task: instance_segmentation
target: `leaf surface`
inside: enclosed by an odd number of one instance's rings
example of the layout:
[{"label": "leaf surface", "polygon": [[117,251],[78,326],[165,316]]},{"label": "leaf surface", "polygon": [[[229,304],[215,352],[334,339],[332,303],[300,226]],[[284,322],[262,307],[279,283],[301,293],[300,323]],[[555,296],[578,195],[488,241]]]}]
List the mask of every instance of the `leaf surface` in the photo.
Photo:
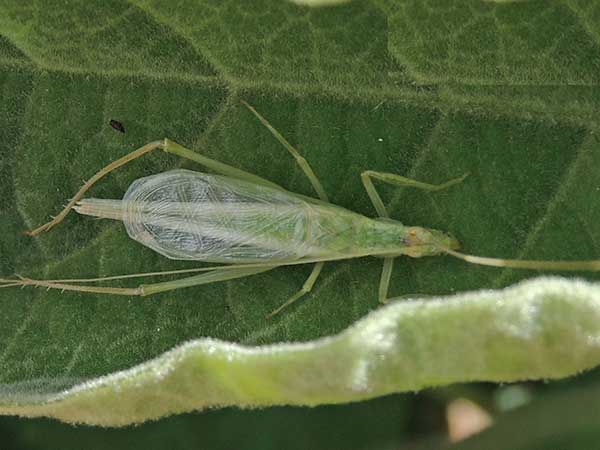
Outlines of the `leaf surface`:
[{"label": "leaf surface", "polygon": [[[434,183],[471,172],[464,184],[434,195],[407,189],[380,188],[393,217],[403,222],[451,231],[469,252],[492,256],[585,260],[600,255],[600,209],[594,207],[600,182],[598,142],[600,9],[592,2],[574,0],[497,3],[472,1],[358,1],[333,8],[312,9],[284,2],[205,1],[132,1],[74,2],[68,9],[43,2],[0,1],[0,226],[0,274],[51,278],[100,276],[191,267],[185,263],[167,260],[128,239],[121,224],[72,216],[50,232],[32,240],[19,233],[47,221],[98,168],[151,140],[168,137],[210,157],[257,174],[297,192],[313,196],[310,185],[285,150],[238,102],[244,98],[265,116],[305,155],[334,203],[367,215],[375,214],[360,183],[360,172],[369,169],[396,173]],[[86,382],[144,363],[185,342],[206,336],[247,345],[312,340],[337,333],[376,308],[380,260],[365,259],[327,264],[311,295],[272,320],[263,317],[299,289],[311,270],[307,267],[284,268],[245,279],[171,292],[142,299],[50,292],[39,289],[0,289],[0,391],[6,401],[47,398]],[[390,295],[446,295],[473,289],[501,288],[536,273],[473,267],[447,257],[397,260]],[[164,154],[153,154],[110,175],[92,191],[93,197],[120,198],[134,178],[178,167],[203,169]],[[111,118],[125,124],[126,134],[118,133],[109,126]]]},{"label": "leaf surface", "polygon": [[207,338],[190,341],[150,361],[127,370],[79,384],[58,394],[30,398],[21,394],[0,408],[0,413],[30,416],[52,416],[68,422],[118,426],[159,418],[167,414],[222,406],[260,407],[278,405],[314,405],[351,402],[395,392],[413,391],[459,381],[513,381],[562,378],[596,366],[600,361],[600,289],[597,284],[548,278],[539,278],[502,291],[480,291],[443,298],[397,302],[369,315],[338,335],[304,343],[286,343],[254,347],[247,347]]}]

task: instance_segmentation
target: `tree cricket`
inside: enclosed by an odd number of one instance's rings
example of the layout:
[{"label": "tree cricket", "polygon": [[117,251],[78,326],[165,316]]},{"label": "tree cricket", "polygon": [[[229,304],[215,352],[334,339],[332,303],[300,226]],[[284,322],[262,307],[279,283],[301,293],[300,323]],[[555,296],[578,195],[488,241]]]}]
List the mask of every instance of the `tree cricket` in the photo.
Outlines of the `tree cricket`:
[{"label": "tree cricket", "polygon": [[[585,271],[600,271],[600,260],[569,261],[520,260],[483,257],[459,253],[459,243],[454,237],[441,231],[415,226],[406,226],[390,217],[372,181],[432,191],[446,189],[463,181],[467,174],[438,185],[429,184],[394,174],[367,170],[361,174],[361,181],[379,217],[370,218],[330,203],[323,187],[308,163],[292,145],[258,112],[243,100],[244,105],[291,154],[314,188],[318,199],[291,192],[266,179],[199,154],[167,139],[151,142],[104,167],[86,182],[59,214],[46,224],[25,233],[34,236],[49,230],[61,222],[72,209],[82,215],[121,220],[131,238],[170,259],[199,261],[223,265],[190,269],[83,279],[37,280],[21,277],[0,280],[0,287],[30,286],[93,293],[133,296],[145,296],[181,288],[245,277],[288,265],[314,264],[312,271],[299,291],[266,317],[273,316],[311,291],[325,263],[331,261],[370,256],[383,258],[383,264],[378,293],[379,302],[386,303],[394,258],[404,255],[414,258],[447,254],[474,264],[510,268]],[[210,169],[214,174],[178,169],[144,177],[133,182],[121,200],[83,198],[84,194],[99,180],[114,170],[156,149],[194,161]],[[197,273],[177,280],[140,285],[133,288],[97,286],[90,283],[130,278]]]}]

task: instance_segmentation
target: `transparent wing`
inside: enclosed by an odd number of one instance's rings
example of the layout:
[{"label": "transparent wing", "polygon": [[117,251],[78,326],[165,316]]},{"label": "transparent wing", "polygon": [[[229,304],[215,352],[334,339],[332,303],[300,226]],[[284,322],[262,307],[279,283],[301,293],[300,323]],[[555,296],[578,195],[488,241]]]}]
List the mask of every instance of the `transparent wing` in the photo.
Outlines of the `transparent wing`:
[{"label": "transparent wing", "polygon": [[136,180],[129,188],[124,197],[123,221],[130,237],[171,259],[198,260],[214,262],[249,262],[271,260],[288,260],[300,258],[306,255],[310,208],[307,202],[283,191],[221,176],[185,170],[174,170]]}]

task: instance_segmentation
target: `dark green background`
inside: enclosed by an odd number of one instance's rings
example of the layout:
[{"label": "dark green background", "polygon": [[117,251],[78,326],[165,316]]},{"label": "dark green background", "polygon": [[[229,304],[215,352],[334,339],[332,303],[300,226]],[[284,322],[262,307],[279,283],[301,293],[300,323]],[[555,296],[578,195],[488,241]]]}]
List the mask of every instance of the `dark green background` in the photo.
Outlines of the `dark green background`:
[{"label": "dark green background", "polygon": [[[600,7],[587,0],[544,0],[498,4],[474,0],[370,0],[327,9],[305,9],[282,1],[188,0],[175,6],[169,1],[0,1],[0,275],[54,276],[107,275],[190,266],[167,260],[129,240],[120,224],[72,216],[52,232],[32,240],[18,233],[43,222],[99,167],[148,141],[166,136],[195,150],[273,180],[294,191],[312,195],[309,184],[282,148],[238,102],[248,100],[297,146],[313,166],[333,202],[367,215],[375,214],[358,179],[365,169],[389,171],[435,183],[471,171],[466,183],[434,196],[410,190],[381,188],[393,217],[408,223],[452,231],[469,252],[493,256],[580,259],[598,257],[600,240],[598,115],[600,108]],[[210,336],[250,344],[308,339],[335,333],[377,307],[376,292],[381,263],[373,259],[328,264],[310,297],[269,322],[263,317],[301,286],[310,267],[286,268],[247,279],[178,291],[139,300],[25,289],[0,291],[0,394],[6,399],[25,399],[140,363],[192,337]],[[444,404],[454,396],[467,395],[493,407],[494,386],[485,385],[390,397],[354,405],[309,409],[225,410],[172,418],[129,430],[107,431],[70,427],[52,422],[2,418],[3,447],[26,448],[95,448],[111,441],[116,448],[159,446],[182,448],[398,448],[401,443],[426,441],[444,433]],[[500,287],[535,274],[469,266],[447,257],[397,260],[390,294],[449,294],[467,289]],[[95,197],[119,198],[134,178],[179,166],[197,167],[158,153],[114,173],[92,191]],[[557,415],[594,401],[565,382],[531,387],[536,396],[526,423],[542,422],[543,401],[557,406]],[[549,431],[575,447],[575,439],[596,442],[594,427],[573,411],[571,428],[561,421]],[[531,428],[508,416],[504,436],[527,436]],[[594,373],[573,381],[594,393]],[[123,122],[127,133],[119,134],[108,125],[111,118]],[[544,449],[543,439],[532,433],[532,442]],[[490,442],[502,449],[503,442],[497,435]]]}]

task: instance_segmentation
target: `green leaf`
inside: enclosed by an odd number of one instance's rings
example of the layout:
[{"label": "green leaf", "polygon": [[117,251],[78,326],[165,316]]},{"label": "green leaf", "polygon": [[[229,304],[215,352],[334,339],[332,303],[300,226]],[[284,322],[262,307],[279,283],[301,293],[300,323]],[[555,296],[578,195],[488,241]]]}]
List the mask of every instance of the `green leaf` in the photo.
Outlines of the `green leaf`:
[{"label": "green leaf", "polygon": [[[586,260],[598,256],[600,209],[594,207],[600,182],[598,142],[600,9],[594,2],[542,0],[501,4],[473,1],[357,1],[338,7],[311,9],[286,2],[200,1],[118,1],[54,3],[0,1],[0,226],[0,274],[39,277],[99,276],[192,267],[188,264],[165,259],[129,240],[121,224],[72,216],[49,233],[31,239],[19,233],[47,221],[98,168],[149,141],[166,136],[211,157],[263,176],[301,194],[313,195],[309,184],[287,153],[238,102],[244,98],[269,119],[307,157],[334,203],[367,215],[375,214],[358,177],[366,169],[394,172],[432,183],[471,172],[473,176],[451,190],[433,195],[406,189],[381,189],[394,219],[453,232],[469,252],[493,256]],[[380,260],[365,259],[327,264],[311,295],[268,322],[263,317],[300,288],[311,268],[284,268],[246,279],[172,292],[143,299],[12,289],[0,289],[0,390],[3,400],[27,404],[148,361],[185,342],[206,336],[247,345],[309,340],[337,333],[376,308]],[[470,266],[447,257],[397,260],[390,294],[447,295],[471,289],[502,287],[534,274]],[[117,171],[93,189],[94,197],[120,198],[133,179],[179,166],[203,169],[158,153]],[[108,125],[112,118],[123,123],[127,133],[119,134]]]},{"label": "green leaf", "polygon": [[397,392],[413,391],[460,381],[508,381],[562,378],[596,366],[600,361],[600,286],[579,281],[540,278],[500,292],[483,291],[447,298],[398,302],[374,312],[341,334],[305,343],[286,343],[260,347],[247,347],[207,338],[188,342],[148,362],[124,371],[84,382],[57,394],[29,398],[21,393],[12,402],[4,400],[0,413],[28,416],[51,416],[67,422],[119,426],[159,418],[172,413],[223,406],[258,407],[278,405],[313,405],[350,402]]},{"label": "green leaf", "polygon": [[352,0],[289,0],[299,5],[303,5],[315,7],[325,6],[329,6],[346,3]]}]

